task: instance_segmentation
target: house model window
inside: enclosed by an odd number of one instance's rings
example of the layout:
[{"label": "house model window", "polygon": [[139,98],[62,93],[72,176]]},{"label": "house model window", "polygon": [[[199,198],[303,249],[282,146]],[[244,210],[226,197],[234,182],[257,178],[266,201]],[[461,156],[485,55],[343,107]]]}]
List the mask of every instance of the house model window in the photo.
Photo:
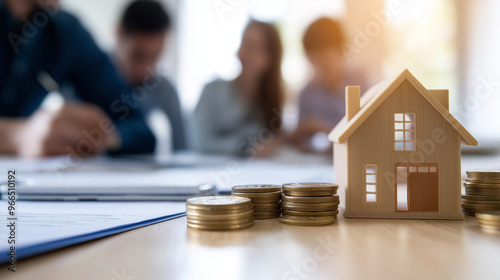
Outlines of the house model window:
[{"label": "house model window", "polygon": [[415,113],[394,113],[394,151],[416,151],[416,122]]},{"label": "house model window", "polygon": [[365,164],[365,201],[371,203],[376,203],[378,200],[377,196],[378,184],[377,172],[378,168],[378,164]]}]

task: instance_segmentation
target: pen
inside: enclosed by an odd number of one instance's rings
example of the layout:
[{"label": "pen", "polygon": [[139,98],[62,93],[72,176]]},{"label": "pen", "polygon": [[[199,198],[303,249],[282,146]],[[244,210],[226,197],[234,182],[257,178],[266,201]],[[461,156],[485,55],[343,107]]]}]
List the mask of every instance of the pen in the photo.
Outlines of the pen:
[{"label": "pen", "polygon": [[57,111],[63,107],[65,102],[64,98],[60,92],[60,88],[57,82],[45,71],[41,70],[37,75],[37,79],[40,84],[48,93],[42,102],[40,107],[45,110],[54,112]]}]

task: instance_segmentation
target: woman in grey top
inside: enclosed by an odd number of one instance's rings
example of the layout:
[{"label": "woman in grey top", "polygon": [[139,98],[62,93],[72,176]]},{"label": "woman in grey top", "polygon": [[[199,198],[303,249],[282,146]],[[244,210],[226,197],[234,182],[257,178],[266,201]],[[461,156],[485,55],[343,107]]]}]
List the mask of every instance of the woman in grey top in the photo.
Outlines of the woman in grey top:
[{"label": "woman in grey top", "polygon": [[279,142],[277,136],[281,134],[281,114],[284,96],[281,71],[282,47],[278,32],[272,25],[252,20],[246,27],[238,53],[238,57],[241,63],[241,74],[233,81],[216,80],[206,85],[203,91],[195,111],[195,125],[197,147],[201,152],[230,154],[244,156],[255,156],[267,153]]}]

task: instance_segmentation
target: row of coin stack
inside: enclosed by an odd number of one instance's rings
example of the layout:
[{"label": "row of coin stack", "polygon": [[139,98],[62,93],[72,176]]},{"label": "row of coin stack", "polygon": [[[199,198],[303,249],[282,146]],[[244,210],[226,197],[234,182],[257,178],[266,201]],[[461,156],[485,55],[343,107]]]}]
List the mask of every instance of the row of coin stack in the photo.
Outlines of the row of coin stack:
[{"label": "row of coin stack", "polygon": [[223,231],[244,229],[251,227],[254,223],[254,219],[263,219],[280,218],[280,222],[284,224],[302,226],[316,226],[327,225],[335,223],[338,212],[339,200],[337,193],[338,185],[329,183],[295,183],[282,185],[240,185],[232,187],[232,196],[216,196],[191,198],[187,200],[186,210],[188,227],[192,229],[205,230],[216,230]]}]

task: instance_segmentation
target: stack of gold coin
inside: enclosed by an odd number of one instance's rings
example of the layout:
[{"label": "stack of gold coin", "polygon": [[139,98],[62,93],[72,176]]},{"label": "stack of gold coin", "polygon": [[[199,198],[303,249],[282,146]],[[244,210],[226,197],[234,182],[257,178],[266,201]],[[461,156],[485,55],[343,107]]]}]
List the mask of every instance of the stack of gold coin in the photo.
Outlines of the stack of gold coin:
[{"label": "stack of gold coin", "polygon": [[294,183],[283,185],[283,193],[281,205],[282,211],[281,223],[292,225],[312,226],[333,224],[336,220],[336,216],[338,213],[339,197],[336,193],[339,185],[328,183]]},{"label": "stack of gold coin", "polygon": [[491,231],[500,231],[500,212],[490,212],[488,213],[476,213],[476,217],[478,220],[481,226],[484,230]]},{"label": "stack of gold coin", "polygon": [[500,171],[467,171],[467,177],[464,183],[466,195],[462,195],[462,207],[464,214],[473,216],[477,213],[480,213],[494,211],[500,211]]},{"label": "stack of gold coin", "polygon": [[208,196],[204,197],[197,197],[188,199],[186,207],[187,223],[188,227],[191,228],[201,230],[226,231],[243,229],[251,227],[254,223],[253,218],[253,207],[250,199],[227,196]]},{"label": "stack of gold coin", "polygon": [[243,197],[251,199],[253,206],[254,215],[254,219],[261,219],[278,218],[280,214],[281,185],[253,184],[255,185],[237,185],[232,188],[232,197]]}]

